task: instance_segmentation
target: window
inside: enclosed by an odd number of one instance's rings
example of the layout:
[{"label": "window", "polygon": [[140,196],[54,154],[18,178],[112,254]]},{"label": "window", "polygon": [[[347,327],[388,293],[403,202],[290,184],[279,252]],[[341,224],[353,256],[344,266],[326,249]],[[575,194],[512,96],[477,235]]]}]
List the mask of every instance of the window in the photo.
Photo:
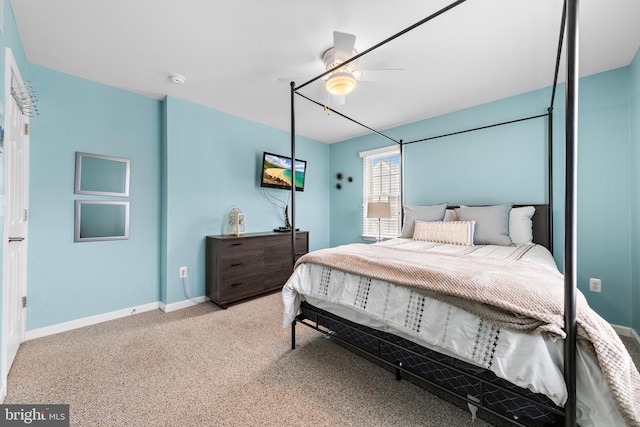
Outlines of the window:
[{"label": "window", "polygon": [[[363,160],[363,182],[362,237],[367,238],[377,238],[379,234],[384,238],[391,238],[396,237],[400,234],[401,224],[401,202],[400,187],[401,179],[400,150],[398,145],[379,149],[361,152],[360,156]],[[391,204],[391,218],[381,219],[367,218],[367,202],[387,202]]]}]

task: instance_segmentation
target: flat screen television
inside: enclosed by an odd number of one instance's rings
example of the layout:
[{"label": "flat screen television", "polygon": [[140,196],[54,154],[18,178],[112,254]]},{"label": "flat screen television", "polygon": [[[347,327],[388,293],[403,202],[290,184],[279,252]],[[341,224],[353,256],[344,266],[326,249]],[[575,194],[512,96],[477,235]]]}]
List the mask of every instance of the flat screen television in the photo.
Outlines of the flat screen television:
[{"label": "flat screen television", "polygon": [[[264,152],[263,155],[261,181],[261,187],[284,189],[291,190],[291,158],[285,156]],[[296,159],[295,166],[295,181],[296,191],[304,191],[306,167],[306,161],[298,159]]]}]

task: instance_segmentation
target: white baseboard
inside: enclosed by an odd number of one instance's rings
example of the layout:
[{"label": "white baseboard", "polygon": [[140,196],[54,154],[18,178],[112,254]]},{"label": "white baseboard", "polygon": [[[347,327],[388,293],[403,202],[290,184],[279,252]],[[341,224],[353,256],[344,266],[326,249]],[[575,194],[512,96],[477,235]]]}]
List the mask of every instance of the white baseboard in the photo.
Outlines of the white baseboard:
[{"label": "white baseboard", "polygon": [[209,301],[209,297],[201,296],[192,300],[188,299],[180,302],[170,304],[166,304],[160,301],[139,306],[136,306],[98,315],[83,318],[37,329],[27,331],[25,335],[25,341],[59,333],[116,319],[144,312],[160,309],[166,313],[193,306],[203,302]]},{"label": "white baseboard", "polygon": [[613,324],[611,324],[611,325],[617,334],[622,336],[629,337],[630,337],[632,332],[632,328]]},{"label": "white baseboard", "polygon": [[193,306],[211,300],[205,296],[201,296],[193,299],[193,300],[189,299],[178,302],[177,303],[167,304],[160,302],[160,309],[166,313]]},{"label": "white baseboard", "polygon": [[626,327],[612,324],[613,329],[620,335],[625,337],[629,337],[632,338],[636,345],[640,347],[640,336],[634,329],[630,327]]},{"label": "white baseboard", "polygon": [[[159,309],[166,313],[190,307],[211,300],[205,296],[201,296],[196,298],[184,300],[176,303],[166,304],[160,301],[139,306],[132,307],[98,315],[88,317],[32,330],[26,332],[25,337],[25,341],[34,339],[63,332],[128,316],[157,309]],[[633,328],[611,324],[613,328],[619,335],[632,338],[639,347],[640,345],[640,336]],[[3,402],[6,391],[5,385],[0,385],[0,403]]]},{"label": "white baseboard", "polygon": [[136,306],[115,311],[87,317],[32,330],[27,331],[25,335],[25,341],[59,333],[116,319],[160,308],[160,302],[155,302],[140,306]]},{"label": "white baseboard", "polygon": [[633,329],[631,329],[631,336],[634,340],[637,346],[640,347],[640,335]]}]

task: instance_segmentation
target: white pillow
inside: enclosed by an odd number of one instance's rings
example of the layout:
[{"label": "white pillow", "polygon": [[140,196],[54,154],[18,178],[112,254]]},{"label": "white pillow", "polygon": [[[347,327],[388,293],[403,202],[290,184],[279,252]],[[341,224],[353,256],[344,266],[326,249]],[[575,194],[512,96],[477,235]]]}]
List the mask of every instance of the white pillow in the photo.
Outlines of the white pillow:
[{"label": "white pillow", "polygon": [[427,221],[415,220],[413,239],[441,243],[448,243],[452,244],[473,246],[476,221],[450,221],[446,222],[440,221]]},{"label": "white pillow", "polygon": [[485,245],[491,245],[512,246],[513,243],[509,235],[509,214],[513,204],[505,204],[501,205],[454,208],[459,221],[476,221],[476,226],[474,240],[474,244]]},{"label": "white pillow", "polygon": [[531,206],[512,208],[509,217],[509,235],[514,244],[518,244],[531,243],[533,239],[532,221],[531,219],[535,212],[535,208]]},{"label": "white pillow", "polygon": [[443,204],[425,206],[409,205],[404,205],[404,214],[403,227],[401,233],[401,237],[406,238],[411,238],[414,232],[414,220],[433,221],[441,221],[445,215],[445,211],[447,207],[447,203],[441,203]]},{"label": "white pillow", "polygon": [[[509,213],[509,236],[514,245],[532,243],[533,239],[533,225],[531,219],[535,213],[535,208],[532,206],[527,206],[523,207],[512,208]],[[447,215],[444,216],[446,221],[449,209],[447,209]],[[464,208],[469,206],[462,205],[459,207]],[[455,211],[453,211],[455,217],[451,220],[456,220],[455,215]]]}]

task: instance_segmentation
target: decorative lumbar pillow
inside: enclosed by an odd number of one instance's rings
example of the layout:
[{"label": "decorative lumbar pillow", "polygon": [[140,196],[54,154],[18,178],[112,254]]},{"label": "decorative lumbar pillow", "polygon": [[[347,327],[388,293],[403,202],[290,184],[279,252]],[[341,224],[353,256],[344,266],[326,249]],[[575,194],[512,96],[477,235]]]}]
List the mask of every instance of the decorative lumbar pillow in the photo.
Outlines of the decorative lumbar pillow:
[{"label": "decorative lumbar pillow", "polygon": [[447,202],[442,204],[426,206],[404,205],[404,217],[401,237],[408,238],[412,238],[414,231],[414,220],[433,221],[441,221],[444,217],[447,206]]},{"label": "decorative lumbar pillow", "polygon": [[509,235],[509,214],[512,208],[512,204],[499,205],[482,207],[463,207],[454,209],[459,221],[476,221],[474,240],[474,244],[487,244],[507,246],[512,246],[513,243]]},{"label": "decorative lumbar pillow", "polygon": [[535,208],[531,206],[512,208],[509,217],[509,236],[514,244],[522,244],[531,243],[533,240],[533,231],[532,218],[535,213]]},{"label": "decorative lumbar pillow", "polygon": [[474,241],[474,233],[476,221],[431,221],[431,222],[416,220],[413,239],[418,240],[441,243],[447,243],[459,245],[467,245],[472,246]]}]

